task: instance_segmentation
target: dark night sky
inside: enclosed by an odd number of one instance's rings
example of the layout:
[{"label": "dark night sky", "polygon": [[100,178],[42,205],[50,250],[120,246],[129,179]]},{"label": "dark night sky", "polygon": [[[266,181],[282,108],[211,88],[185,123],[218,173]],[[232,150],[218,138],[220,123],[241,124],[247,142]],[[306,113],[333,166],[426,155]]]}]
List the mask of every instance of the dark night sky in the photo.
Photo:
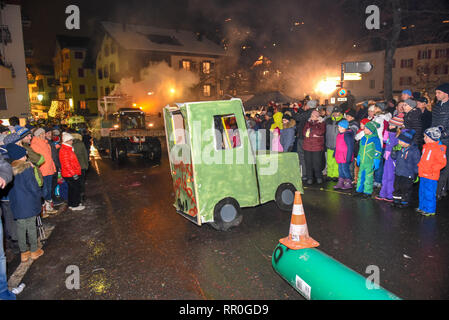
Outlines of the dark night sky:
[{"label": "dark night sky", "polygon": [[[231,43],[248,43],[252,48],[245,53],[252,59],[264,52],[273,56],[290,54],[294,55],[315,46],[320,50],[326,50],[326,40],[330,44],[337,39],[341,44],[352,39],[352,33],[358,29],[352,26],[353,19],[348,18],[353,13],[344,10],[336,5],[334,1],[322,0],[309,1],[293,0],[274,1],[264,0],[255,1],[239,0],[174,0],[156,1],[126,0],[22,0],[22,11],[32,22],[31,28],[24,31],[25,42],[34,48],[34,56],[41,64],[50,64],[54,52],[55,38],[56,34],[61,34],[93,37],[97,32],[98,22],[105,20],[141,24],[147,24],[170,28],[180,28],[204,32],[210,39],[218,41],[226,36]],[[65,30],[65,8],[72,3],[78,5],[81,13],[81,30]],[[294,22],[304,22],[304,25],[295,26]],[[354,12],[362,13],[358,8],[354,8]],[[271,46],[276,42],[276,47]]]}]

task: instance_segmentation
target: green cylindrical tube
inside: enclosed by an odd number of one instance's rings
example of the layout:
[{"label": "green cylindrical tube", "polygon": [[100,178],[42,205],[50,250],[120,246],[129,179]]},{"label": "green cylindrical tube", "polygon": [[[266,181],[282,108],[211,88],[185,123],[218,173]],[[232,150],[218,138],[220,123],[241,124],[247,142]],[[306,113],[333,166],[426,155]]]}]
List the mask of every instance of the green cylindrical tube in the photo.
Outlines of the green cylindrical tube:
[{"label": "green cylindrical tube", "polygon": [[314,300],[400,300],[400,298],[380,286],[376,288],[372,287],[372,283],[356,272],[342,264],[326,254],[315,248],[292,250],[279,243],[272,256],[272,265],[275,271],[307,299]]}]

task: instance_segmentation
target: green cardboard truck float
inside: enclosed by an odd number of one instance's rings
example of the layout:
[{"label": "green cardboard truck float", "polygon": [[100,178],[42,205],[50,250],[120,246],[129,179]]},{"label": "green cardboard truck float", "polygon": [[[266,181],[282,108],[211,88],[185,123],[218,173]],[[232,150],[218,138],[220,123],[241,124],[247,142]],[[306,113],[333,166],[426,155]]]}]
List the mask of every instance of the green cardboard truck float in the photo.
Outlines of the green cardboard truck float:
[{"label": "green cardboard truck float", "polygon": [[178,213],[200,226],[206,223],[219,230],[226,230],[242,222],[241,208],[257,206],[274,200],[280,209],[291,212],[295,190],[303,192],[299,161],[297,153],[288,152],[282,153],[266,151],[255,151],[251,145],[244,117],[244,110],[240,98],[221,101],[209,101],[182,103],[166,106],[164,110],[164,118],[169,159],[175,194],[175,207]]}]

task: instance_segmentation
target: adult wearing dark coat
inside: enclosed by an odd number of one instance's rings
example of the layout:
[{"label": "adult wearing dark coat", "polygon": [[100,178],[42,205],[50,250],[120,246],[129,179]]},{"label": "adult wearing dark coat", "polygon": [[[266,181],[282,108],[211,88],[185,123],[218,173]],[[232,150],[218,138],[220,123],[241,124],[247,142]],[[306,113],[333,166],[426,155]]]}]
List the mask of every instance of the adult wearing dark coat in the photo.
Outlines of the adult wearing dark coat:
[{"label": "adult wearing dark coat", "polygon": [[306,177],[306,168],[304,151],[303,147],[304,139],[303,133],[303,129],[305,125],[309,119],[312,112],[317,105],[317,100],[310,100],[301,108],[298,111],[294,116],[296,123],[297,147],[297,151],[304,181]]},{"label": "adult wearing dark coat", "polygon": [[416,131],[414,136],[413,140],[420,149],[423,143],[422,120],[422,113],[420,109],[416,108],[417,104],[415,100],[409,99],[404,101],[404,123],[405,129],[412,130]]},{"label": "adult wearing dark coat", "polygon": [[315,109],[311,114],[310,118],[304,126],[303,130],[304,140],[304,153],[306,165],[306,170],[307,184],[311,185],[313,182],[313,177],[314,175],[318,184],[323,182],[322,168],[323,166],[323,156],[325,145],[325,140],[326,124],[323,118],[319,117],[319,112]]},{"label": "adult wearing dark coat", "polygon": [[[432,109],[432,127],[436,127],[441,126],[445,129],[440,139],[443,144],[447,146],[446,151],[446,158],[449,158],[449,115],[449,83],[444,83],[436,88],[436,98],[438,102],[436,104]],[[438,182],[437,193],[437,198],[440,199],[447,195],[449,175],[449,165],[445,165],[447,166],[441,171],[440,178]]]}]

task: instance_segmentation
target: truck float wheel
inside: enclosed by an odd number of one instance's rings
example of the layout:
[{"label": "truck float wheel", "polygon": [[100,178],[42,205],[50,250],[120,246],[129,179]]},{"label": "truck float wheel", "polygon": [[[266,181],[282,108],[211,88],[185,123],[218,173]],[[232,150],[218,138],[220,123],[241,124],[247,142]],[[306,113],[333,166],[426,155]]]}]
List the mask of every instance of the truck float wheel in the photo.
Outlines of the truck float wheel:
[{"label": "truck float wheel", "polygon": [[214,222],[210,224],[214,228],[221,231],[226,231],[233,227],[239,226],[243,219],[241,212],[241,209],[238,202],[232,198],[226,198],[219,201],[216,205],[214,209]]},{"label": "truck float wheel", "polygon": [[279,186],[276,192],[275,199],[275,201],[278,207],[283,211],[291,211],[293,207],[295,192],[296,192],[296,188],[290,183],[284,183]]}]

